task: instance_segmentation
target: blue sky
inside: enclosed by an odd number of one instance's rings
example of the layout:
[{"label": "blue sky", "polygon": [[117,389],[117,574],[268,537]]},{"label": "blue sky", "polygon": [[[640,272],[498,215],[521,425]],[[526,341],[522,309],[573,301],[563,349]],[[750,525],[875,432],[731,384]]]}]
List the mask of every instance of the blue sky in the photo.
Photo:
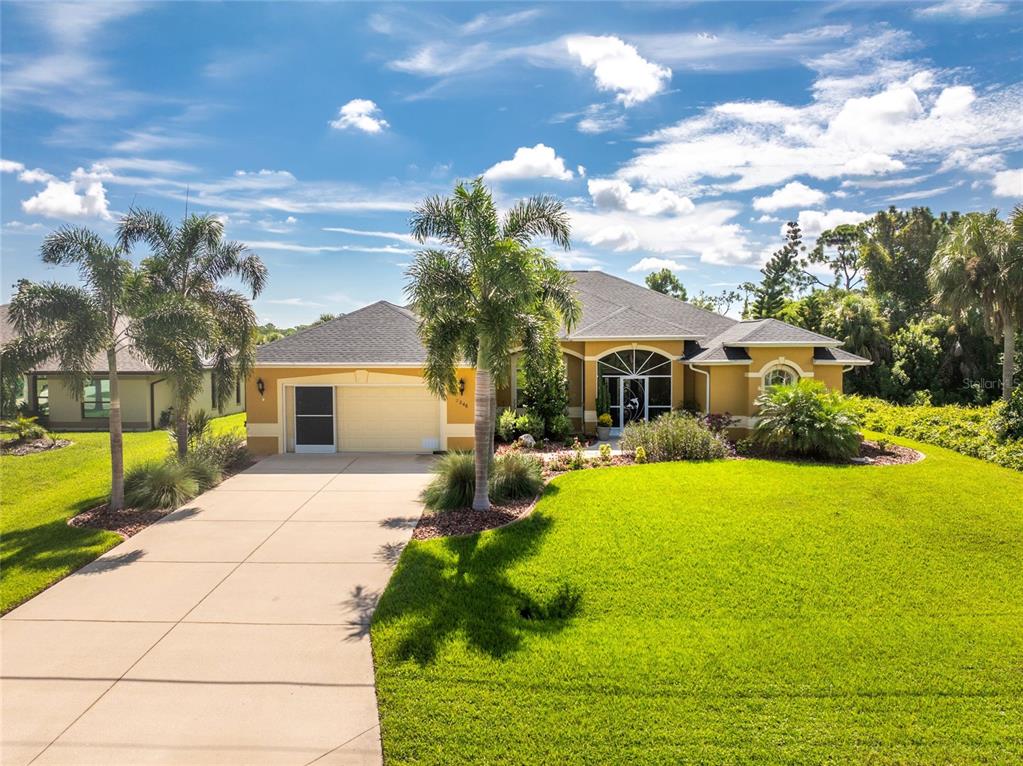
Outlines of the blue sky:
[{"label": "blue sky", "polygon": [[101,4],[2,3],[2,296],[6,302],[17,279],[72,279],[74,273],[42,266],[37,253],[44,234],[63,224],[85,225],[112,237],[118,215],[134,204],[178,217],[187,209],[223,215],[229,238],[247,242],[269,264],[271,283],[256,305],[260,318],[289,325],[378,300],[402,301],[403,270],[415,249],[406,232],[409,209],[425,195],[446,192],[458,180],[483,174],[502,204],[541,191],[565,198],[573,220],[573,249],[557,255],[568,268],[599,268],[640,282],[652,268],[672,267],[690,290],[714,293],[749,279],[778,243],[783,220],[798,219],[809,237],[837,223],[855,222],[886,206],[928,205],[936,210],[1007,210],[1023,198],[1023,5],[993,0],[935,0],[916,3],[519,4],[133,3]]}]

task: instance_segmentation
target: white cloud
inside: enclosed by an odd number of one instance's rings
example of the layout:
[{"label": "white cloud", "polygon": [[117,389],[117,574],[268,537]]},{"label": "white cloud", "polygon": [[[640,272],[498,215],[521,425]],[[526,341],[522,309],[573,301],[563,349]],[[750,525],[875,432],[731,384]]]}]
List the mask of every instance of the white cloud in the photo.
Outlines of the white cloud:
[{"label": "white cloud", "polygon": [[337,118],[329,123],[332,128],[340,130],[355,129],[372,134],[377,134],[389,127],[389,123],[383,118],[379,108],[373,100],[357,98],[351,100],[340,107]]},{"label": "white cloud", "polygon": [[58,219],[97,218],[107,220],[111,219],[104,184],[99,181],[78,180],[74,179],[68,181],[48,180],[45,188],[36,195],[22,202],[21,207],[25,213]]},{"label": "white cloud", "polygon": [[1006,12],[1008,8],[1007,3],[995,2],[988,0],[942,0],[944,1],[917,10],[916,15],[923,17],[953,17],[965,19],[979,18],[1000,15]]},{"label": "white cloud", "polygon": [[592,246],[612,249],[616,251],[630,251],[639,248],[641,242],[633,227],[623,225],[601,227],[586,236],[586,241]]},{"label": "white cloud", "polygon": [[262,299],[260,303],[275,305],[298,306],[321,307],[325,306],[325,304],[300,297],[291,297],[280,299]]},{"label": "white cloud", "polygon": [[16,232],[23,232],[40,230],[44,228],[42,224],[38,223],[24,223],[16,220],[12,220],[3,224],[4,229]]},{"label": "white cloud", "polygon": [[977,99],[972,86],[952,86],[942,90],[931,110],[931,116],[936,117],[955,116],[961,114]]},{"label": "white cloud", "polygon": [[356,236],[389,239],[412,245],[419,245],[418,241],[410,234],[398,232],[366,230],[344,227],[323,227],[323,231],[342,233]]},{"label": "white cloud", "polygon": [[977,173],[990,173],[1005,167],[1005,156],[999,153],[981,154],[966,149],[956,149],[948,155],[939,168],[940,172],[961,168]]},{"label": "white cloud", "polygon": [[582,65],[593,70],[598,89],[616,93],[616,99],[627,107],[645,101],[664,90],[671,78],[671,69],[642,58],[635,47],[614,36],[571,36],[564,41],[569,53],[577,58]]},{"label": "white cloud", "polygon": [[783,209],[818,205],[825,201],[827,195],[821,191],[810,187],[795,180],[776,190],[767,196],[754,198],[753,203],[754,209],[767,212],[774,212]]},{"label": "white cloud", "polygon": [[782,222],[782,219],[777,217],[766,214],[764,214],[757,218],[753,222],[760,223],[777,223]]},{"label": "white cloud", "polygon": [[128,153],[142,153],[159,149],[177,149],[191,146],[202,141],[194,135],[173,133],[161,127],[149,129],[126,131],[127,137],[115,143],[112,147],[114,151]]},{"label": "white cloud", "polygon": [[[848,211],[839,209],[825,211],[803,210],[798,215],[798,223],[805,239],[810,240],[816,239],[822,232],[843,224],[857,224],[869,218],[869,214],[857,211]],[[784,236],[786,227],[782,226],[780,231]]]},{"label": "white cloud", "polygon": [[668,269],[674,272],[690,270],[689,266],[680,263],[675,260],[671,259],[652,257],[646,257],[629,267],[628,272],[647,272],[658,271],[662,269]]},{"label": "white cloud", "polygon": [[484,178],[491,181],[528,179],[537,178],[551,178],[565,181],[573,179],[573,172],[566,167],[564,159],[558,156],[553,148],[540,143],[532,147],[521,147],[516,150],[512,159],[498,162],[484,172]]},{"label": "white cloud", "polygon": [[598,134],[622,128],[625,124],[625,118],[620,106],[609,104],[593,104],[585,108],[582,112],[563,116],[568,117],[580,117],[576,129],[585,134]]},{"label": "white cloud", "polygon": [[541,15],[541,11],[537,9],[528,9],[507,14],[489,13],[481,13],[459,27],[459,32],[464,35],[470,35],[482,32],[489,34],[505,29],[523,24],[533,20]]},{"label": "white cloud", "polygon": [[992,180],[995,195],[1002,197],[1010,197],[1018,199],[1023,199],[1023,169],[1011,169],[998,172],[994,176]]},{"label": "white cloud", "polygon": [[26,167],[22,163],[5,159],[0,159],[0,173],[15,173],[23,171]]},{"label": "white cloud", "polygon": [[628,182],[615,179],[594,179],[587,182],[588,190],[596,207],[602,209],[625,210],[647,216],[667,214],[685,214],[693,211],[695,206],[689,198],[663,188],[653,192],[645,190],[634,190]]},{"label": "white cloud", "polygon": [[889,202],[896,202],[912,200],[932,198],[945,193],[955,188],[959,184],[953,184],[934,188],[920,189],[902,193],[884,198]]},{"label": "white cloud", "polygon": [[100,160],[96,163],[112,170],[124,170],[160,174],[176,175],[196,172],[197,168],[193,165],[176,160],[164,159],[153,159],[134,157],[113,157]]},{"label": "white cloud", "polygon": [[56,177],[46,171],[38,168],[23,170],[18,176],[18,180],[27,183],[45,183],[56,180]]}]

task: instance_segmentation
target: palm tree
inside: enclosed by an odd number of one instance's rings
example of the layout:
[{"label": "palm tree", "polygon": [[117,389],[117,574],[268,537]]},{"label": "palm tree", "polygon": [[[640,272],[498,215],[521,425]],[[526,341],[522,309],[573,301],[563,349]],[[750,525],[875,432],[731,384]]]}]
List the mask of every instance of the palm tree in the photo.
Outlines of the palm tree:
[{"label": "palm tree", "polygon": [[141,292],[141,277],[135,266],[125,258],[122,247],[105,243],[100,236],[87,229],[65,227],[45,237],[41,250],[42,261],[49,264],[77,266],[82,286],[54,283],[33,283],[27,280],[20,281],[9,310],[13,323],[21,334],[19,356],[37,361],[52,357],[57,359],[74,397],[79,399],[94,370],[94,358],[103,352],[107,356],[110,400],[109,424],[112,484],[110,507],[116,511],[124,507],[123,438],[117,355],[138,331],[138,323],[131,318]]},{"label": "palm tree", "polygon": [[547,237],[566,250],[570,245],[568,216],[561,202],[549,196],[536,196],[518,202],[500,217],[491,194],[478,177],[468,186],[459,182],[450,198],[430,197],[415,209],[410,224],[412,234],[421,244],[436,238],[446,249],[431,248],[418,252],[407,272],[406,294],[420,319],[419,332],[428,352],[424,376],[430,389],[442,397],[457,392],[456,364],[475,359],[475,492],[472,509],[483,511],[491,508],[487,490],[494,424],[494,377],[508,372],[509,356],[514,347],[523,343],[529,351],[563,324],[570,327],[578,318],[580,309],[571,287],[572,281],[543,250],[528,246],[535,237]]},{"label": "palm tree", "polygon": [[148,298],[138,343],[140,350],[172,380],[175,394],[175,426],[178,454],[183,456],[188,450],[188,417],[191,402],[201,388],[204,369],[212,367],[213,400],[220,406],[234,393],[236,383],[246,377],[254,361],[257,333],[257,319],[247,296],[220,284],[225,278],[236,278],[251,291],[253,299],[263,290],[267,279],[267,269],[258,256],[249,252],[243,243],[225,241],[222,221],[210,215],[189,215],[175,228],[163,214],[133,209],[119,222],[118,241],[126,250],[143,241],[153,254],[141,264],[148,283]]},{"label": "palm tree", "polygon": [[943,239],[936,250],[928,275],[935,302],[958,318],[964,317],[973,309],[983,316],[986,331],[997,341],[1001,336],[1003,343],[1002,399],[1008,400],[1012,390],[1015,371],[1015,336],[1023,324],[1023,209],[1017,206],[1010,223],[1000,220],[995,212],[965,214]]}]

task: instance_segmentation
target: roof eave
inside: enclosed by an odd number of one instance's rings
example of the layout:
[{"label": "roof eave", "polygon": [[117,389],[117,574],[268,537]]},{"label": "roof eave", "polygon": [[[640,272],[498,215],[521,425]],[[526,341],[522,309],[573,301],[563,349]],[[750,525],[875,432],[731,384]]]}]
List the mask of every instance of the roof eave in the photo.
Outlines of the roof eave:
[{"label": "roof eave", "polygon": [[827,348],[836,348],[842,345],[841,341],[833,340],[820,342],[816,341],[810,342],[806,341],[794,342],[763,341],[737,342],[730,342],[722,343],[723,346],[734,348],[750,347],[775,348],[794,347],[801,348],[805,347],[812,348],[820,347]]}]

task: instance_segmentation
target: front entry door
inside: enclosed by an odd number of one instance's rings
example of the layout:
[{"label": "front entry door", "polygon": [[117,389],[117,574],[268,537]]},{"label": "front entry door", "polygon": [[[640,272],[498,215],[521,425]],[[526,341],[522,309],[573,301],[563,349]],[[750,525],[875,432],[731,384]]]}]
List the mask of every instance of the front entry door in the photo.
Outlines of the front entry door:
[{"label": "front entry door", "polygon": [[300,453],[329,453],[336,452],[334,410],[334,389],[330,386],[295,386],[295,452]]},{"label": "front entry door", "polygon": [[621,384],[622,427],[634,421],[645,421],[647,417],[647,382],[645,377],[622,377]]}]

